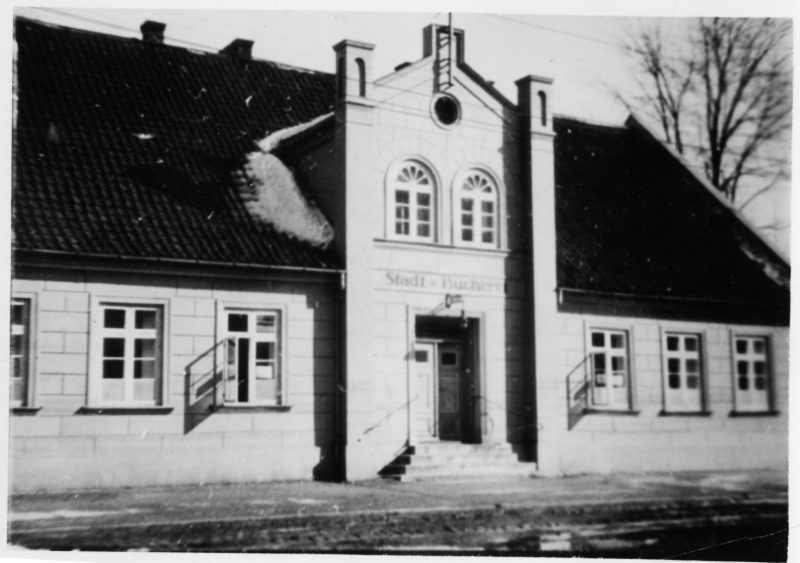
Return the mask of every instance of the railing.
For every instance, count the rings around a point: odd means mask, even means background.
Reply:
[[[592,361],[592,354],[587,354],[578,365],[573,368],[566,378],[568,430],[571,430],[583,417],[586,414],[588,407],[590,384],[587,371],[584,366],[588,362]]]
[[[397,414],[404,411],[408,416],[411,411],[410,406],[421,397],[417,394],[415,397],[403,403],[387,413],[364,430],[360,436],[363,436],[385,425],[388,420],[392,418]]]
[[[187,431],[196,426],[223,403],[224,397],[220,395],[220,388],[224,389],[224,368],[226,364],[227,346],[223,346],[231,339],[226,337],[216,343],[210,348],[198,356],[184,368],[185,378],[185,411],[190,419],[186,425]],[[219,352],[220,345],[223,351]]]

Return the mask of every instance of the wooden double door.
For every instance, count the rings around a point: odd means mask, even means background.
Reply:
[[[476,399],[471,357],[463,341],[451,339],[418,339],[415,344],[416,396],[415,405],[417,434],[422,439],[438,438],[439,440],[462,441],[474,441],[477,403]]]

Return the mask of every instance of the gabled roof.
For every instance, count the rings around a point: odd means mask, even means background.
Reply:
[[[557,212],[558,282],[560,287],[610,294],[671,297],[690,300],[702,300],[738,303],[770,303],[784,306],[787,316],[789,266],[662,145],[631,122],[631,127],[610,127],[589,124],[566,118],[556,118],[555,123],[556,208]]]
[[[21,18],[16,19],[18,112],[16,120],[13,209],[15,250],[22,251],[305,268],[335,268],[339,264],[329,247],[301,241],[251,214],[246,200],[253,187],[246,167],[248,157],[269,134],[286,130],[270,139],[285,149],[299,138],[333,128],[334,76],[263,61],[251,60],[53,26]],[[562,117],[554,121],[558,287],[598,294],[670,298],[727,303],[767,304],[781,315],[788,314],[789,266],[656,140],[638,128],[597,126]]]
[[[300,241],[251,215],[239,193],[248,183],[242,167],[248,153],[258,150],[256,142],[274,131],[303,123],[332,110],[334,76],[257,60],[242,60],[230,55],[203,53],[161,44],[58,27],[20,18],[16,19],[18,111],[16,122],[13,213],[16,249],[97,255],[316,268],[334,268],[338,262],[330,249]]]

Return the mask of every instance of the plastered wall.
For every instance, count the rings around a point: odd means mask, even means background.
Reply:
[[[547,474],[648,470],[663,471],[701,469],[787,468],[788,454],[788,328],[783,328],[560,313],[554,331],[554,343],[559,351],[558,369],[552,374],[541,374],[538,382],[540,438],[539,457]],[[566,381],[569,373],[583,374],[585,369],[587,327],[612,327],[629,331],[631,347],[631,375],[634,394],[633,414],[611,414],[596,412],[585,415],[568,431]],[[664,375],[662,334],[665,330],[701,334],[707,413],[664,415]],[[736,334],[756,334],[768,336],[771,347],[770,356],[774,413],[736,413],[734,398],[734,368],[731,339]]]
[[[27,275],[23,272],[12,283],[13,294],[35,299],[35,332],[33,372],[35,415],[11,415],[11,490],[222,481],[308,478],[334,470],[331,457],[335,429],[336,337],[336,293],[330,284],[298,281],[245,281],[168,276],[59,273]],[[80,411],[87,403],[88,344],[91,327],[90,303],[93,296],[123,303],[130,299],[158,299],[165,304],[164,371],[168,379],[165,406],[172,410],[158,413],[84,414]],[[214,346],[217,305],[221,303],[257,307],[280,307],[285,313],[286,346],[284,352],[289,408],[275,411],[251,410],[211,412],[187,402],[187,381],[213,369],[212,355],[203,355]]]

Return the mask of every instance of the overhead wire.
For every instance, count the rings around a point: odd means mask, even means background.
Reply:
[[[116,24],[85,16],[51,8],[32,8],[32,9],[70,18],[81,21],[107,27],[112,29],[138,34],[139,30],[129,27]],[[209,51],[215,53],[219,51],[219,47],[215,47],[210,45],[169,37],[170,43],[178,43],[184,45]],[[398,92],[409,93],[413,95],[421,95],[426,96],[428,95],[411,91],[407,89],[397,89]],[[428,19],[429,23],[435,23],[436,18],[443,13],[438,12],[432,19]],[[322,47],[319,43],[300,40],[306,44]],[[528,22],[523,22],[509,18],[501,17],[501,19],[505,19],[528,25]],[[537,26],[557,33],[559,30],[542,26]],[[391,89],[395,87],[385,84],[381,84],[380,87]],[[483,104],[471,104],[477,107],[483,107]],[[371,84],[378,85],[376,81],[371,81]],[[465,102],[467,106],[471,102]],[[299,39],[293,38],[294,42]],[[580,34],[571,34],[578,36]]]
[[[35,8],[35,9],[80,20],[98,25],[102,25],[122,31],[126,31],[138,34],[139,30],[95,19],[69,13],[49,8]],[[429,94],[418,92],[413,89],[422,84],[420,84],[407,88],[400,88],[385,84],[379,84],[377,80],[370,80],[370,85],[395,91],[399,93],[405,93],[418,96],[429,97]],[[178,42],[200,48],[206,49],[214,52],[218,52],[218,47],[214,47],[204,44],[188,41],[178,39],[170,38],[170,42]],[[485,106],[481,104],[476,104],[469,102],[462,102],[462,105],[484,108]],[[309,44],[320,45],[312,42],[305,42]]]
[[[51,8],[47,8],[31,7],[30,10],[49,13],[108,28],[131,33],[139,34],[141,30],[89,17]],[[221,47],[177,38],[170,36],[166,40],[171,44],[179,44],[206,51],[213,53],[218,53]],[[316,47],[320,49],[329,50],[331,46],[317,42],[301,39],[294,35],[290,36],[278,33],[271,32],[270,34],[288,39],[295,43],[300,43]],[[384,59],[380,57],[374,57],[383,62],[390,67],[394,66],[388,59]],[[234,30],[233,26],[227,26],[229,29]],[[213,25],[217,25],[216,21]]]
[[[37,8],[32,9],[58,15],[110,28],[133,33],[139,33],[140,30],[107,22],[93,18],[78,15],[50,8]],[[170,38],[170,41],[173,42],[215,52],[220,48],[214,47],[208,45],[180,39]]]
[[[495,14],[489,14],[489,16],[500,20],[512,22],[529,27],[563,35],[618,49],[619,45],[594,37],[537,24],[512,17]],[[139,30],[105,21],[52,8],[42,8],[34,7],[33,9],[113,29],[139,34]],[[396,91],[400,94],[407,94],[430,98],[430,94],[414,90],[422,83],[406,88],[400,88],[385,84],[380,84],[374,80],[369,83],[377,87]],[[424,116],[429,114],[415,107],[381,101],[381,105],[385,107],[393,107],[411,116]],[[204,44],[176,38],[170,38],[171,42],[178,43],[218,53],[219,48]],[[502,129],[504,128],[493,124],[476,120],[463,120],[467,123],[485,130]],[[751,157],[755,160],[784,164],[789,162],[788,158],[778,158],[763,156],[756,154]],[[463,106],[479,108],[483,110],[490,109],[487,105],[461,101]],[[699,145],[683,144],[697,150],[702,149]],[[741,154],[729,149],[728,153],[734,156],[740,156]],[[442,12],[438,12],[429,22],[433,23]],[[305,44],[321,46],[314,42],[304,41]]]
[[[505,16],[497,14],[487,14],[493,18],[516,23],[522,25],[533,28],[579,39],[608,47],[612,47],[619,50],[621,45],[597,38],[573,32],[558,29],[535,23],[522,20],[509,16]]]

